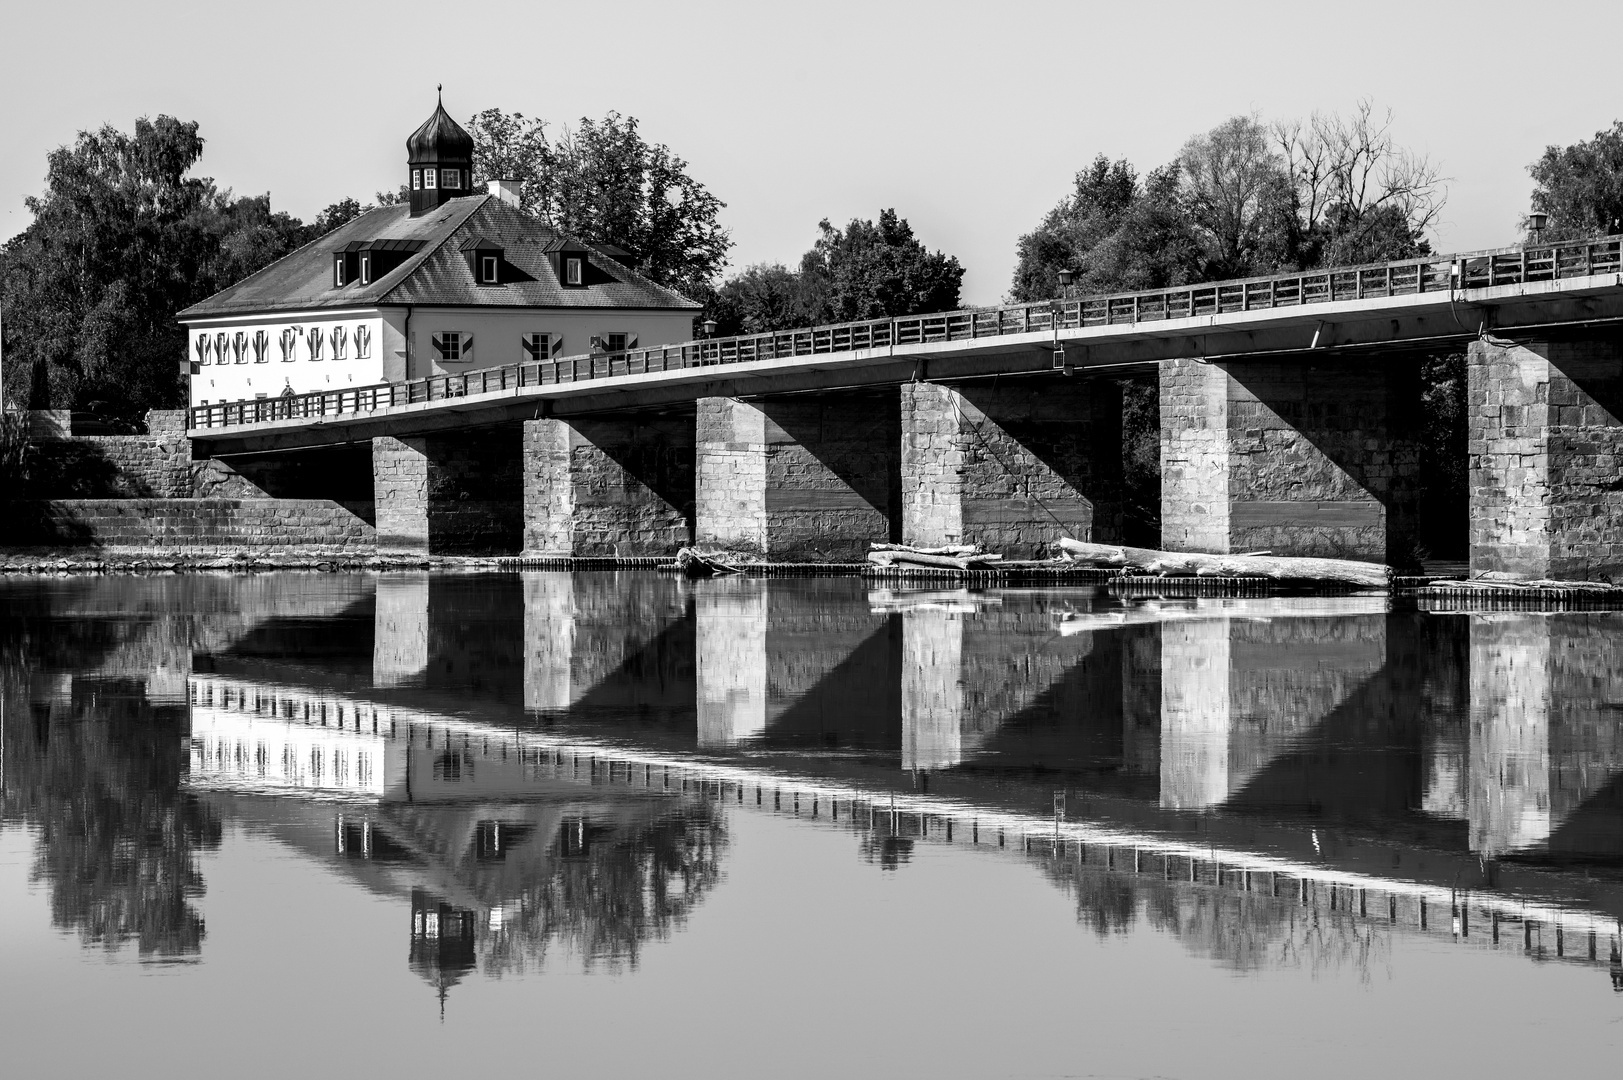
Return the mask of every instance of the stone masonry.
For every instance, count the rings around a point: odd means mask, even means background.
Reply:
[[[949,386],[920,382],[902,386],[901,508],[903,542],[929,546],[953,543],[978,543],[1013,557],[1041,557],[1059,535],[1104,541],[1121,538],[1121,459],[1120,394],[1114,382],[1057,378],[1043,380],[997,381]]]
[[[458,434],[401,439],[382,437],[372,440],[376,525],[379,554],[447,554],[470,555],[515,554],[521,549],[523,526],[520,468],[521,442],[517,431],[493,429]]]
[[[1494,571],[1532,579],[1623,580],[1623,391],[1623,342],[1614,337],[1515,344],[1476,340],[1468,351],[1470,491],[1470,562],[1472,573]]]
[[[754,552],[785,560],[849,561],[862,559],[870,542],[898,540],[900,416],[895,390],[840,392],[746,403],[724,398],[701,399],[697,418],[695,527],[698,543]]]
[[[1208,363],[1195,360],[1162,361],[1160,368],[1162,499],[1162,546],[1170,550],[1224,553],[1267,549],[1278,555],[1349,557],[1407,564],[1413,561],[1418,521],[1418,387],[1415,363],[1405,359],[1331,362],[1283,360]]]
[[[691,541],[694,493],[694,419],[689,412],[569,420],[543,419],[525,422],[523,440],[524,553],[531,556],[665,556]]]
[[[30,486],[41,497],[60,499],[186,498],[191,496],[190,449],[185,433],[183,411],[152,411],[147,414],[148,435],[73,435],[70,416],[65,410],[36,411],[30,414]]]
[[[353,557],[371,555],[375,545],[374,529],[342,507],[328,500],[254,499],[101,499],[81,500],[22,501],[8,504],[6,521],[0,527],[0,546],[98,549],[110,552],[161,552],[190,555],[266,554],[276,552]]]

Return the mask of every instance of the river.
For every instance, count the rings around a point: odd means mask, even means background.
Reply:
[[[853,577],[686,581],[651,573],[317,574],[0,578],[0,1029],[7,1076],[649,1076],[1141,1077],[1613,1074],[1623,1037],[1623,614],[1427,611],[1379,597],[1118,601],[1095,588],[880,589]]]

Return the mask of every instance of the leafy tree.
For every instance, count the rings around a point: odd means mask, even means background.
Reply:
[[[1074,192],[1047,214],[1035,230],[1019,239],[1012,297],[1017,303],[1060,296],[1059,271],[1070,270],[1077,274],[1076,288],[1083,294],[1166,287],[1198,279],[1202,250],[1180,188],[1180,172],[1176,164],[1154,172],[1141,184],[1135,170],[1124,160],[1112,161],[1100,154],[1089,167],[1076,175]]]
[[[1289,178],[1284,159],[1275,149],[1267,127],[1253,116],[1237,116],[1186,143],[1178,158],[1188,210],[1206,251],[1203,275],[1209,279],[1244,276],[1258,271],[1265,227],[1281,199],[1289,198]]]
[[[725,204],[687,173],[688,163],[663,144],[651,144],[642,137],[637,119],[611,111],[601,122],[583,118],[576,129],[562,128],[556,138],[548,138],[544,121],[491,108],[473,117],[468,125],[475,142],[474,171],[477,181],[501,178],[519,181],[520,206],[580,240],[616,246],[630,253],[638,269],[655,281],[692,297],[706,296],[724,264],[731,240],[717,219]]]
[[[800,276],[781,264],[758,264],[749,267],[728,280],[706,300],[707,315],[716,321],[718,335],[725,336],[762,333],[809,325],[815,320],[808,309]]]
[[[1598,237],[1623,230],[1623,121],[1616,121],[1610,129],[1597,132],[1594,138],[1563,148],[1548,146],[1540,159],[1528,167],[1535,185],[1531,200],[1534,209],[1550,214],[1549,224],[1542,237],[1552,240]]]
[[[5,332],[5,399],[16,406],[87,408],[132,418],[150,408],[178,406],[184,399],[178,364],[185,353],[184,331],[173,321],[176,312],[231,284],[368,208],[348,199],[328,207],[311,227],[271,207],[268,195],[235,197],[206,178],[189,175],[204,150],[197,124],[164,116],[138,119],[132,136],[109,126],[79,135],[74,145],[50,153],[44,194],[25,200],[34,221],[0,250],[0,316]]]
[[[932,253],[916,238],[908,222],[891,209],[885,209],[877,222],[853,219],[844,230],[834,228],[826,218],[819,223],[820,237],[800,262],[800,282],[806,310],[812,322],[821,323],[880,318],[950,310],[958,306],[963,270],[956,258],[939,252]]]

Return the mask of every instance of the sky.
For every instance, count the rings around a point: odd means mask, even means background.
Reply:
[[[207,145],[198,171],[240,194],[270,193],[274,207],[307,219],[333,201],[395,188],[405,178],[404,138],[433,111],[437,82],[459,121],[492,106],[566,125],[613,110],[639,119],[646,138],[670,146],[726,205],[721,220],[732,236],[731,271],[759,262],[795,263],[815,239],[821,218],[838,224],[894,206],[928,247],[955,255],[965,267],[964,301],[995,304],[1008,292],[1017,240],[1069,191],[1074,173],[1101,152],[1146,171],[1172,159],[1186,140],[1239,113],[1271,120],[1350,110],[1363,97],[1394,113],[1397,142],[1432,157],[1449,181],[1433,245],[1446,252],[1515,243],[1531,187],[1526,168],[1549,145],[1585,140],[1623,115],[1606,47],[1586,58],[1583,43],[1623,40],[1623,5],[1610,0],[1453,4],[1367,0],[1362,4],[998,2],[647,3],[643,2],[261,2],[33,3],[3,0],[9,42],[0,83],[8,107],[0,166],[0,237],[11,237],[30,223],[23,199],[42,190],[48,152],[105,123],[130,131],[137,117],[167,114],[199,122]]]

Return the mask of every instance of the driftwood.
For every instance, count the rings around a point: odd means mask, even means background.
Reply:
[[[875,542],[870,544],[870,549],[874,551],[902,552],[916,554],[955,557],[961,558],[981,554],[983,549],[977,544],[946,545],[934,547],[923,547],[912,545],[881,543]]]
[[[1312,582],[1381,589],[1390,587],[1392,568],[1382,564],[1338,559],[1244,555],[1219,555],[1176,552],[1082,542],[1062,537],[1055,545],[1067,557],[1082,564],[1166,576],[1227,577],[1253,577],[1285,582]]]
[[[983,554],[957,557],[902,550],[877,550],[868,552],[868,561],[879,566],[910,565],[961,570],[984,569],[1001,563],[1001,555]]]
[[[675,566],[684,576],[695,579],[742,573],[741,569],[719,561],[716,557],[685,547],[679,550],[675,557]]]

